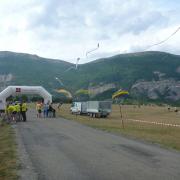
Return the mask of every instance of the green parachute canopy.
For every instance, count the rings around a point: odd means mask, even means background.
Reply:
[[[89,90],[85,89],[80,89],[76,91],[75,94],[75,95],[79,96],[77,95],[89,95]]]

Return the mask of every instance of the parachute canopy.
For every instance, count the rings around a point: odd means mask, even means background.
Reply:
[[[89,90],[84,89],[80,89],[76,91],[75,94],[76,95],[88,95],[89,94]]]
[[[68,91],[64,89],[63,89],[54,90],[58,93],[64,94],[67,98],[72,98],[72,94]]]
[[[112,96],[112,99],[120,98],[124,98],[128,96],[129,94],[129,92],[124,90],[120,90],[116,91]]]

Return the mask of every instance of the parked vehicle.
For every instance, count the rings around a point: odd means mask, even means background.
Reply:
[[[81,102],[81,114],[87,114],[87,102]]]
[[[111,101],[88,101],[87,104],[87,111],[88,115],[90,115],[92,117],[106,117],[111,113],[111,109],[112,103]]]
[[[71,107],[71,113],[78,114],[87,114],[87,102],[73,102],[72,106]]]

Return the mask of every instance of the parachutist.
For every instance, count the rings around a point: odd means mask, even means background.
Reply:
[[[78,65],[80,58],[78,56],[76,63],[76,71],[78,67]]]
[[[99,47],[99,43],[98,43],[96,48],[86,52],[86,57],[88,57],[88,53],[89,54],[97,50],[98,48],[99,50],[100,45]]]
[[[73,69],[77,70],[78,69],[78,65],[80,58],[78,57],[76,61],[76,64],[74,68],[74,66],[70,67],[66,70],[63,72],[67,72]]]

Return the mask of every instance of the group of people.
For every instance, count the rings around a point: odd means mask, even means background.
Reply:
[[[25,101],[21,102],[17,101],[13,102],[7,102],[5,110],[5,112],[1,113],[1,116],[4,118],[2,119],[8,123],[16,123],[21,121],[26,122],[27,120],[26,115],[27,109],[28,111],[27,105]],[[37,112],[37,116],[38,118],[45,117],[43,118],[54,117],[52,118],[56,117],[56,112],[55,108],[54,108],[52,103],[49,103],[37,102],[36,107]],[[42,115],[43,113],[43,117]]]
[[[47,103],[37,102],[36,107],[37,113],[37,117],[40,118],[42,117],[42,113],[44,118],[52,117],[56,117],[56,112],[55,108],[54,108],[52,103]]]
[[[4,119],[9,123],[15,123],[19,121],[21,121],[25,122],[26,120],[26,113],[28,109],[27,110],[27,105],[25,101],[21,102],[15,101],[17,102],[8,102],[6,106],[5,113],[5,117]]]

